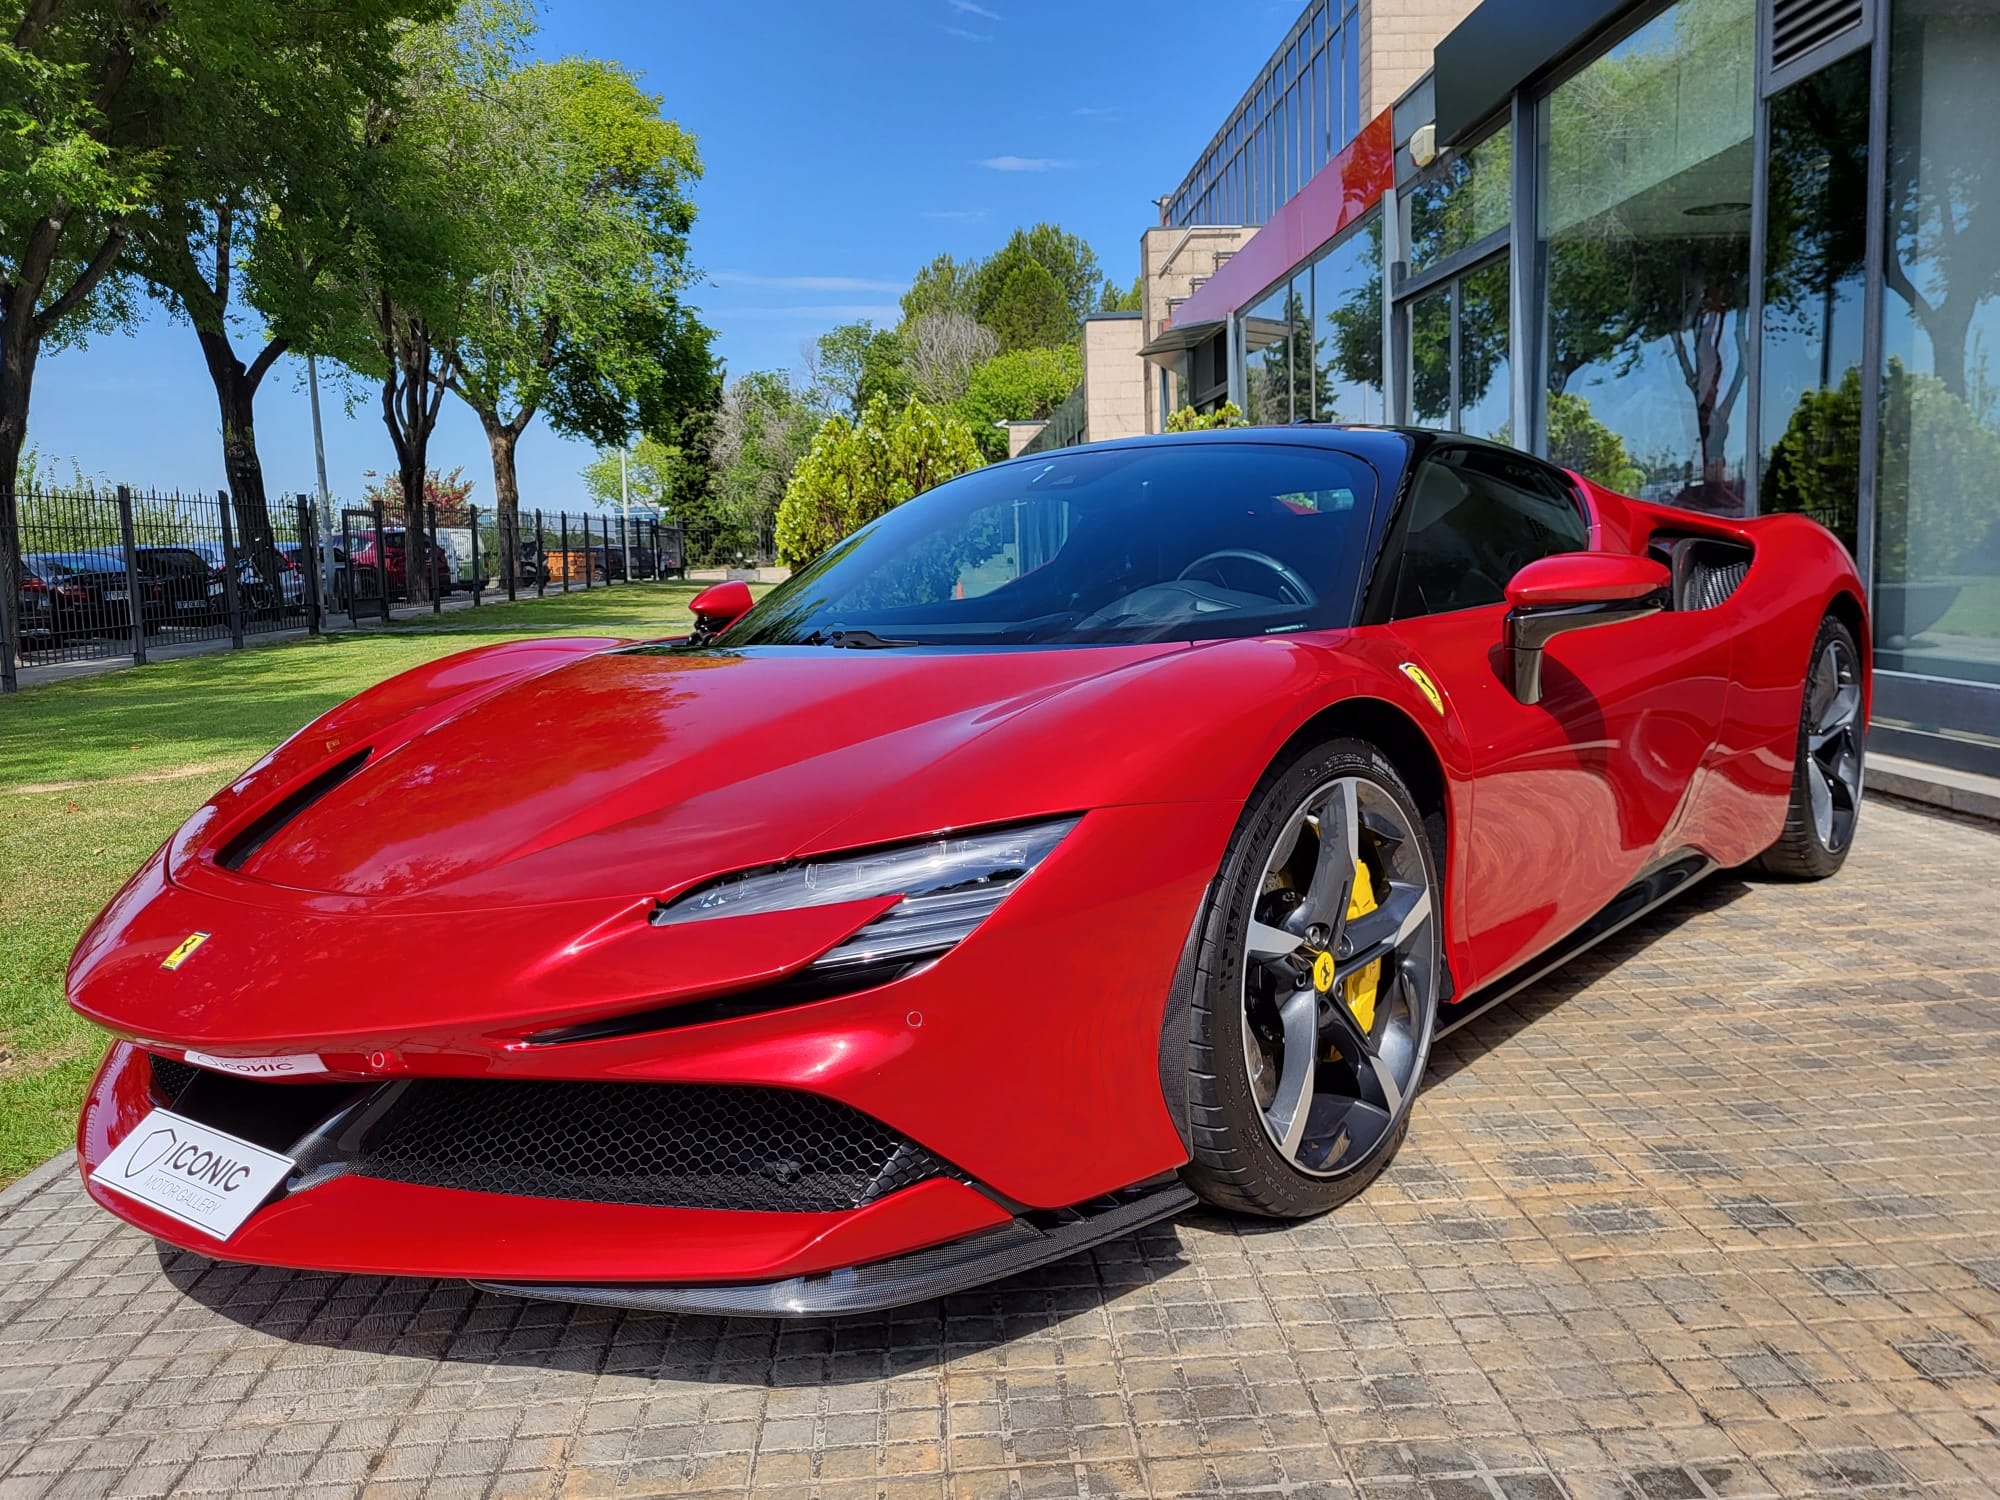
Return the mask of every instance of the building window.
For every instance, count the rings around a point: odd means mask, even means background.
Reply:
[[[1381,216],[1376,212],[1350,231],[1311,268],[1317,334],[1315,403],[1317,416],[1324,421],[1377,424],[1385,420],[1382,386],[1382,275]]]
[[[1304,275],[1275,288],[1243,316],[1242,338],[1246,364],[1246,419],[1253,425],[1278,425],[1310,418],[1312,381],[1310,279]]]
[[[1867,238],[1870,57],[1862,51],[1791,87],[1771,101],[1762,327],[1759,509],[1808,514],[1835,532],[1853,553],[1857,550],[1861,466],[1862,346]]]
[[[1988,0],[1896,0],[1890,30],[1886,248],[1880,457],[1876,493],[1874,620],[1879,665],[1931,676],[2000,683],[2000,367],[2000,173],[1995,166],[1992,95],[2000,70],[2000,14]]]
[[[1755,28],[1752,0],[1680,0],[1551,92],[1541,103],[1538,231],[1544,247],[1547,323],[1542,343],[1544,426],[1550,458],[1612,487],[1715,513],[1741,514],[1746,451],[1742,395],[1747,373]]]
[[[1511,134],[1504,128],[1466,150],[1454,153],[1411,187],[1406,196],[1409,217],[1408,258],[1411,273],[1415,275],[1507,227],[1511,217],[1512,171]]]

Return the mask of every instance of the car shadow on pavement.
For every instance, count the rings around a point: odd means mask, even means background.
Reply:
[[[927,1370],[1037,1337],[1105,1342],[1114,1329],[1145,1329],[1162,1316],[1145,1290],[1189,1262],[1179,1231],[1190,1223],[1230,1231],[1228,1218],[1197,1210],[1043,1268],[950,1296],[871,1315],[780,1320],[656,1313],[526,1300],[478,1290],[466,1282],[294,1271],[221,1262],[159,1242],[155,1245],[162,1274],[188,1299],[247,1329],[297,1345],[327,1349],[332,1362],[419,1360],[439,1364],[472,1363],[533,1371],[624,1375],[670,1381],[786,1388],[860,1383]]]
[[[1479,1013],[1433,1047],[1423,1082],[1426,1088],[1445,1081],[1487,1053],[1501,1047],[1574,996],[1630,962],[1648,959],[1692,920],[1725,910],[1756,891],[1757,885],[1733,869],[1717,873],[1589,949],[1486,1012]]]

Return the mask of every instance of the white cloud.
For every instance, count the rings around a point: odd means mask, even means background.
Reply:
[[[1041,157],[1026,157],[1015,155],[1001,155],[980,160],[977,164],[994,171],[1014,173],[1038,173],[1071,168],[1077,164],[1072,160]]]
[[[987,210],[962,210],[936,210],[924,211],[921,215],[924,219],[946,222],[968,223],[982,221],[987,217]]]
[[[972,31],[961,27],[947,25],[939,28],[947,34],[968,41],[979,43],[991,42],[994,38],[991,34]]]
[[[1082,106],[1074,109],[1072,113],[1077,117],[1096,118],[1115,118],[1124,114],[1121,106]]]
[[[899,294],[908,289],[906,282],[839,276],[815,275],[776,276],[734,271],[719,271],[711,274],[709,278],[714,284],[749,286],[786,290],[833,292],[870,292]]]
[[[960,13],[979,17],[992,21],[998,21],[1003,18],[994,11],[971,0],[946,0],[951,8]]]

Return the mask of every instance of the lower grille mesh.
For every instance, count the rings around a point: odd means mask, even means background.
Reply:
[[[148,1054],[151,1074],[151,1092],[157,1102],[170,1108],[191,1083],[200,1076],[202,1070],[190,1064],[156,1054]]]
[[[365,1141],[356,1170],[383,1180],[513,1195],[651,1206],[804,1212],[850,1210],[951,1169],[925,1150],[859,1111],[817,1096],[777,1089],[712,1085],[427,1079],[413,1085]]]

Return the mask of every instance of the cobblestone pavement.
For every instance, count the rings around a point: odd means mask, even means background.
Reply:
[[[162,1248],[88,1206],[68,1170],[47,1168],[0,1203],[0,1497],[280,1492],[287,1495],[1362,1496],[1378,1499],[2000,1494],[2000,836],[1873,802],[1847,873],[1819,888],[1747,883],[1727,876],[1443,1043],[1408,1147],[1364,1198],[1313,1224],[1277,1227],[1199,1214],[1039,1274],[890,1316],[802,1325],[630,1316],[480,1296],[461,1286],[238,1269]]]

